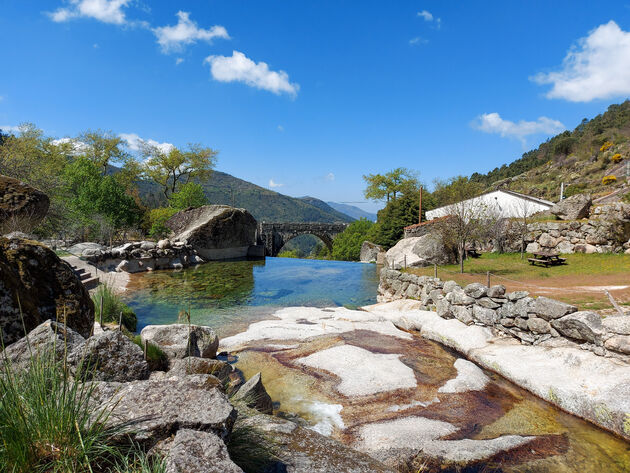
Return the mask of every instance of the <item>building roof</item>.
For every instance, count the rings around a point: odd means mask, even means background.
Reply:
[[[542,199],[524,194],[509,190],[505,189],[495,189],[490,191],[485,192],[479,195],[465,200],[466,201],[476,199],[485,195],[490,194],[494,192],[502,192],[506,194],[510,195],[542,205],[546,206],[550,208],[554,206],[553,202]],[[431,210],[426,212],[433,212],[437,210],[449,207],[454,204],[448,204]]]

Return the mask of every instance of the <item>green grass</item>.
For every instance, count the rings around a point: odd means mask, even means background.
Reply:
[[[95,307],[95,320],[99,322],[100,318],[101,298],[103,302],[103,322],[119,323],[120,314],[122,311],[122,325],[131,332],[135,332],[137,325],[137,319],[136,315],[130,307],[126,305],[115,291],[106,284],[101,284],[91,297]]]
[[[527,261],[528,253],[521,259],[520,253],[508,253],[504,254],[490,253],[484,253],[481,257],[468,259],[464,263],[464,272],[471,274],[484,274],[488,271],[497,275],[519,280],[532,279],[542,279],[559,276],[590,275],[594,276],[601,275],[612,275],[630,273],[630,256],[622,254],[571,254],[563,255],[567,260],[567,264],[563,265],[553,266],[546,268],[532,265]],[[438,271],[443,270],[454,273],[459,273],[459,264],[440,266]],[[416,274],[433,275],[433,268],[420,268],[408,270]],[[444,279],[444,275],[438,275]]]
[[[90,402],[95,384],[81,382],[86,378],[71,379],[61,363],[56,361],[51,351],[32,355],[27,369],[15,370],[6,358],[0,372],[0,472],[28,473],[87,472],[105,471],[114,466],[120,452],[113,445],[112,438],[120,429],[105,426],[110,412],[97,409]],[[78,370],[87,374],[88,370]]]
[[[168,365],[168,356],[156,345],[148,342],[147,347],[147,355],[146,360],[149,365],[150,371],[161,371],[167,369]],[[144,345],[140,335],[137,335],[132,338],[132,341],[142,349],[144,350]]]

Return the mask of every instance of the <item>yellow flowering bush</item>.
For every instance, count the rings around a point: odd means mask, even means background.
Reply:
[[[611,161],[615,163],[619,163],[622,159],[622,157],[620,153],[616,153],[611,157]]]
[[[614,183],[618,180],[617,179],[615,175],[608,175],[602,178],[602,184],[607,185],[609,185]]]
[[[613,143],[609,141],[605,141],[607,142],[604,142],[600,149],[601,152],[605,152],[607,150],[614,145],[613,144]]]

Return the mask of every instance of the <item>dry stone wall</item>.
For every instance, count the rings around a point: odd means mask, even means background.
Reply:
[[[456,319],[468,325],[475,324],[490,327],[496,332],[519,339],[523,344],[555,346],[559,343],[572,343],[601,356],[612,356],[630,362],[630,316],[614,316],[603,319],[598,313],[587,311],[578,311],[577,307],[546,297],[531,297],[527,291],[506,292],[504,285],[487,286],[479,283],[472,283],[463,288],[454,281],[443,281],[438,278],[417,275],[384,268],[380,275],[378,302],[387,302],[400,299],[418,299],[428,310],[432,310],[445,319]]]

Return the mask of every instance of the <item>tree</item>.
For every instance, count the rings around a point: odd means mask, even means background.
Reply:
[[[386,197],[386,201],[395,200],[399,194],[408,194],[418,190],[420,185],[416,172],[405,168],[399,167],[383,175],[379,174],[372,174],[364,175],[363,178],[367,185],[364,194],[366,198],[373,200],[382,200]]]
[[[167,151],[156,146],[145,144],[143,148],[143,155],[147,158],[144,168],[144,174],[162,187],[163,192],[166,198],[177,191],[180,186],[187,183],[192,179],[203,180],[208,178],[216,164],[218,151],[196,144],[189,144],[186,151],[173,147]]]
[[[418,215],[419,205],[418,196],[412,193],[404,195],[396,200],[391,200],[384,209],[380,210],[377,215],[377,222],[370,231],[367,239],[388,249],[395,245],[403,236],[405,227],[413,224],[418,223]]]
[[[334,260],[357,261],[360,259],[360,253],[363,242],[367,240],[370,231],[375,224],[367,219],[362,218],[353,222],[341,233],[334,238],[333,245],[332,256]]]
[[[125,140],[115,135],[111,131],[95,130],[89,130],[79,135],[76,141],[82,155],[84,156],[101,169],[102,176],[106,174],[108,166],[113,162],[121,162],[127,160],[129,157],[128,153],[124,150]]]
[[[494,226],[497,218],[493,209],[489,208],[482,199],[474,199],[478,192],[478,185],[463,176],[458,176],[446,181],[436,181],[434,195],[441,205],[447,205],[442,214],[444,218],[436,222],[435,227],[442,237],[444,245],[456,248],[461,272],[463,274],[466,245],[482,238],[487,235],[488,230]]]
[[[203,187],[199,184],[190,182],[181,186],[181,188],[176,192],[171,194],[169,198],[170,206],[175,209],[182,210],[191,207],[196,208],[207,204],[208,202],[204,192]]]

